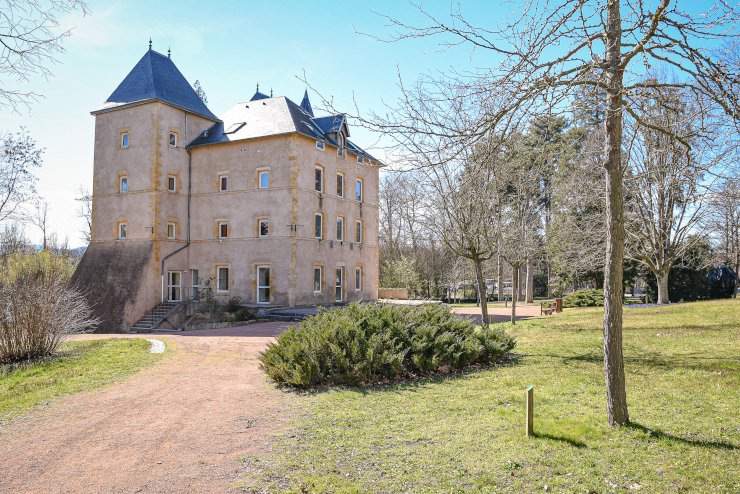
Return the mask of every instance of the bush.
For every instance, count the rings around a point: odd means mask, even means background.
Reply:
[[[494,363],[514,348],[515,341],[500,328],[477,328],[469,320],[454,316],[449,310],[437,305],[426,305],[419,307],[353,303],[342,309],[328,310],[320,308],[316,316],[304,320],[301,326],[291,328],[278,336],[276,344],[270,343],[267,350],[260,355],[261,367],[274,381],[298,387],[305,387],[321,384],[339,384],[354,385],[398,378],[405,375],[434,372],[444,365],[456,370],[472,364]]]
[[[83,295],[67,284],[74,270],[68,258],[45,251],[37,253],[16,253],[6,258],[0,278],[0,362],[4,363],[50,355],[55,352],[68,335],[80,333],[97,324],[97,320],[92,318],[92,311]]]
[[[564,296],[563,299],[563,308],[586,307],[595,307],[604,305],[604,299],[603,290],[597,289],[585,289],[583,290],[579,290],[570,295]]]

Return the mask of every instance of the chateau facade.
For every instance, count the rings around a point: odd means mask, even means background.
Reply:
[[[223,300],[238,296],[244,304],[296,307],[378,299],[378,195],[380,162],[350,141],[350,132],[344,115],[314,116],[307,94],[299,106],[286,97],[271,97],[257,91],[250,100],[234,106],[220,118],[213,115],[170,59],[150,49],[103,105],[91,113],[96,117],[94,164],[92,240],[72,280],[85,290],[101,322],[99,332],[124,332],[162,301],[184,302],[197,298],[205,280],[211,280],[214,295]]]

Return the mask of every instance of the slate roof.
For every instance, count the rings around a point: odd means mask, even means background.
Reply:
[[[158,101],[192,113],[215,122],[219,119],[210,111],[197,94],[169,57],[149,49],[146,53],[106,101],[106,102],[91,113],[95,114],[154,101]]]
[[[307,93],[307,89],[306,89],[301,103],[300,106],[302,108],[312,117],[314,117],[314,113],[313,113],[309,98]]]
[[[265,94],[262,93],[257,90],[257,91],[254,95],[250,100],[251,101],[253,101],[263,99],[267,99],[271,98]]]
[[[328,131],[335,128],[334,132],[340,129],[342,124],[346,126],[346,119],[343,115],[314,118],[304,109],[289,99],[282,97],[267,97],[238,104],[222,115],[221,120],[188,144],[188,148],[204,146],[270,136],[298,133],[314,140],[322,141],[334,147],[339,147]],[[346,148],[348,154],[361,156],[380,165],[380,161],[348,140]],[[223,132],[234,128],[239,129],[229,134]],[[244,126],[233,126],[244,122]]]

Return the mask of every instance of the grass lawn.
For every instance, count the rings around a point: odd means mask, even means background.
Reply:
[[[9,366],[0,366],[0,426],[8,423],[12,418],[45,404],[56,398],[112,384],[136,372],[143,367],[155,363],[161,358],[163,354],[149,354],[151,343],[143,339],[110,339],[85,342],[70,342],[63,345],[58,355],[35,362],[24,363],[11,370]]]
[[[326,389],[298,395],[300,415],[294,431],[281,439],[271,458],[256,460],[253,476],[246,479],[245,486],[270,492],[396,493],[507,492],[549,492],[740,492],[740,299],[624,310],[624,351],[631,425],[612,429],[606,425],[601,322],[603,309],[569,309],[562,314],[536,319],[510,330],[517,338],[519,358],[509,364],[454,378],[428,380],[373,389]],[[535,439],[524,438],[525,387],[535,385]]]

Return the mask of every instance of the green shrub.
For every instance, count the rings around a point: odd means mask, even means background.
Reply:
[[[472,364],[494,363],[514,348],[516,342],[499,327],[492,326],[488,329],[474,326],[470,321],[456,316],[442,306],[428,304],[420,307],[353,303],[342,309],[328,310],[321,308],[316,316],[306,319],[299,327],[292,327],[277,337],[277,344],[268,344],[268,349],[260,355],[261,367],[274,381],[298,387],[305,387],[321,384],[341,384],[352,385],[377,382],[407,375],[433,372],[444,366],[459,369]]]
[[[563,308],[586,307],[595,307],[604,305],[604,301],[603,290],[595,289],[586,289],[577,291],[572,294],[563,297]]]

